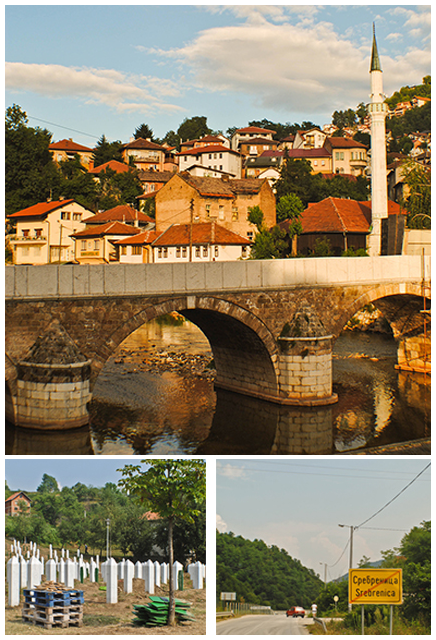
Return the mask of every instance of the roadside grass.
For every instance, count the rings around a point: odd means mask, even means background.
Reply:
[[[396,618],[393,623],[393,635],[431,635],[431,628],[424,625],[418,621],[406,621],[400,618]],[[344,621],[332,621],[326,623],[327,635],[361,635],[361,628],[353,628],[345,625]],[[365,626],[365,635],[390,635],[389,624],[378,622],[369,626]],[[325,635],[321,626],[317,625],[307,627],[311,635]]]

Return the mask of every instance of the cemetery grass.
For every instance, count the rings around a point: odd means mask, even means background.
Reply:
[[[179,624],[174,627],[165,626],[148,628],[143,626],[134,626],[132,621],[134,617],[133,604],[146,604],[150,602],[148,595],[144,591],[144,581],[137,579],[133,579],[133,592],[129,594],[123,593],[123,581],[118,581],[118,604],[106,604],[106,591],[98,590],[102,583],[92,583],[87,580],[82,584],[76,580],[75,588],[84,591],[83,622],[82,627],[72,626],[64,629],[58,626],[47,629],[40,625],[24,622],[21,615],[23,598],[19,607],[9,607],[7,603],[7,594],[5,606],[5,635],[201,635],[206,633],[206,590],[195,590],[189,587],[193,584],[185,573],[185,584],[188,588],[176,592],[176,598],[187,601],[191,603],[190,613],[195,617],[195,621]],[[168,596],[168,588],[156,588],[155,595]]]

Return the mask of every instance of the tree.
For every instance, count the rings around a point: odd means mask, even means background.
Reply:
[[[181,125],[179,127],[177,131],[178,137],[184,141],[196,139],[200,138],[206,135],[210,135],[212,131],[207,125],[207,116],[195,116],[191,118],[185,118]]]
[[[150,139],[152,142],[154,139],[154,134],[152,130],[147,124],[143,123],[140,126],[135,129],[134,136],[135,140],[141,138],[146,139]]]
[[[102,165],[109,161],[114,160],[122,162],[122,157],[121,153],[122,147],[122,142],[120,141],[109,142],[103,134],[97,143],[94,149],[93,155],[94,159],[94,166],[97,167]]]
[[[99,173],[99,182],[97,185],[97,194],[98,209],[106,210],[114,207],[120,204],[128,204],[135,205],[137,196],[141,195],[143,191],[138,175],[138,171],[134,166],[128,171],[118,173],[108,167]]]
[[[77,154],[72,158],[59,163],[59,168],[61,176],[60,195],[66,198],[72,198],[87,208],[95,211],[97,210],[98,192],[96,183],[93,177],[81,163],[79,155]]]
[[[401,201],[401,205],[407,210],[407,223],[409,228],[422,229],[431,229],[431,173],[427,168],[413,161],[406,160],[402,165],[403,173],[403,181],[407,188],[408,194]]]
[[[57,480],[54,477],[44,473],[40,484],[37,488],[37,492],[42,493],[46,492],[53,493],[57,492],[59,488]]]
[[[174,561],[173,546],[173,528],[176,521],[181,520],[192,523],[194,517],[199,514],[199,506],[205,499],[205,461],[201,460],[176,459],[158,460],[143,460],[149,467],[144,471],[137,465],[126,465],[121,471],[124,477],[118,484],[125,490],[138,497],[143,506],[157,513],[168,522],[169,578],[169,612],[168,623],[171,627],[175,625],[175,605],[174,590],[172,578],[172,566]]]
[[[52,196],[59,183],[58,173],[49,149],[52,134],[46,129],[29,127],[26,113],[17,105],[6,108],[5,151],[5,204],[6,214],[10,214],[37,203],[45,201]]]
[[[176,132],[172,131],[174,130],[170,130],[165,134],[164,139],[160,140],[160,144],[165,144],[165,143],[171,147],[177,147],[178,150],[180,150],[180,139]]]

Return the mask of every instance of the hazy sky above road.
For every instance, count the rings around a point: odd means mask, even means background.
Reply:
[[[6,107],[16,102],[28,113],[30,126],[46,126],[53,134],[54,140],[70,137],[82,144],[92,147],[103,132],[109,140],[127,141],[139,124],[146,122],[160,138],[169,130],[176,130],[184,118],[205,114],[210,128],[225,131],[229,126],[245,127],[251,119],[261,119],[292,123],[310,120],[320,125],[330,122],[333,110],[351,108],[369,100],[369,68],[373,20],[376,24],[378,45],[384,74],[384,85],[387,95],[406,84],[418,84],[430,71],[430,5],[367,4],[341,5],[214,5],[157,5],[128,3],[128,5],[38,5],[18,4],[6,6]]]
[[[340,557],[350,537],[350,527],[340,528],[339,524],[359,526],[395,497],[430,461],[425,458],[375,458],[347,456],[333,459],[277,459],[217,460],[217,527],[219,531],[231,532],[252,540],[257,538],[287,550],[290,555],[310,567],[324,579],[324,563],[328,564],[328,580],[345,574],[349,566],[349,549]],[[430,468],[389,506],[354,533],[354,567],[366,555],[372,562],[381,559],[381,552],[398,546],[405,533],[425,520],[430,520]]]

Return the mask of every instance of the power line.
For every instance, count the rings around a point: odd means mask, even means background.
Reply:
[[[84,132],[62,125],[55,123],[50,122],[27,114],[29,118],[48,124],[78,133],[86,136],[91,137],[97,140],[99,139],[99,136],[97,136]]]
[[[355,530],[361,527],[365,524],[371,520],[380,513],[395,500],[405,491],[431,466],[431,461],[421,472],[416,475],[414,479],[410,482],[393,498],[380,509],[369,518],[355,528]]]

